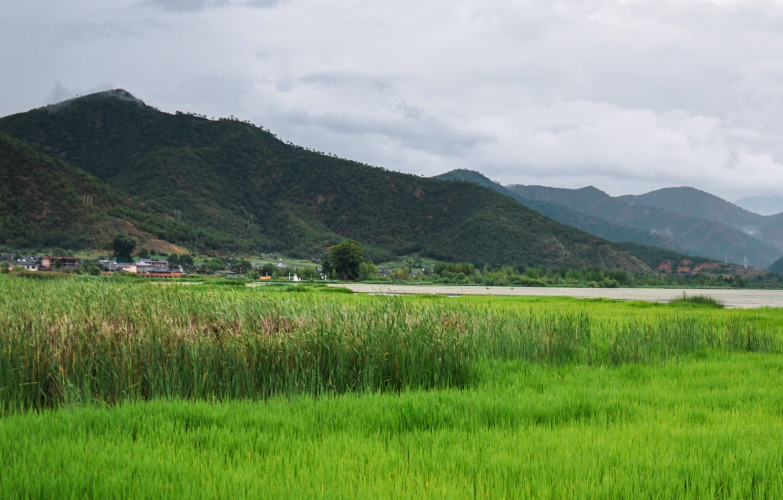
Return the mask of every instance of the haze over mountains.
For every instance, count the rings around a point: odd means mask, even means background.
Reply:
[[[614,241],[627,241],[656,246],[744,265],[746,257],[749,266],[764,270],[783,255],[783,214],[764,216],[746,210],[710,194],[690,187],[667,188],[640,195],[613,197],[591,186],[580,189],[566,189],[537,186],[512,185],[503,187],[474,172],[454,171],[439,177],[467,180],[492,187],[552,218]]]
[[[224,252],[282,252],[293,256],[320,257],[325,248],[347,237],[361,242],[370,256],[378,260],[415,251],[443,260],[463,260],[479,264],[621,269],[636,272],[650,272],[649,267],[633,253],[606,240],[552,220],[510,198],[485,187],[397,173],[286,144],[264,129],[231,119],[211,120],[196,115],[162,113],[122,90],[114,90],[72,100],[0,119],[0,130],[61,162],[42,159],[47,164],[84,170],[94,182],[71,188],[80,196],[95,196],[93,190],[111,191],[127,199],[126,205],[100,205],[106,216],[121,219],[158,238],[194,250]],[[21,223],[32,228],[42,228],[51,212],[44,211],[31,215],[18,211]],[[104,240],[107,236],[77,218],[76,223],[89,238]],[[14,237],[17,244],[38,242],[21,235]],[[56,190],[41,188],[43,195],[57,196]]]
[[[783,212],[783,197],[779,196],[748,196],[735,201],[735,204],[740,207],[760,215],[774,215]]]

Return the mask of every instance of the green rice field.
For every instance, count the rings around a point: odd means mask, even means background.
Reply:
[[[0,498],[783,498],[783,343],[783,314],[777,309],[728,310],[706,300],[668,305],[534,297],[390,297],[349,295],[321,287],[281,287],[169,286],[95,278],[44,280],[7,276],[0,279]]]

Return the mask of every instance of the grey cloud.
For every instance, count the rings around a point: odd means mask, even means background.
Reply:
[[[215,116],[246,116],[299,144],[398,170],[432,174],[459,167],[478,169],[503,183],[535,183],[575,187],[592,184],[615,195],[686,183],[731,199],[783,191],[783,69],[783,4],[774,0],[565,0],[554,2],[527,0],[445,0],[384,2],[241,0],[75,0],[68,2],[31,0],[10,3],[0,29],[0,115],[88,92],[98,82],[112,82],[165,111],[183,109]]]
[[[308,74],[298,78],[298,81],[304,84],[319,86],[326,88],[336,88],[354,86],[359,86],[373,88],[381,92],[388,92],[393,90],[393,87],[387,83],[391,78],[387,75],[383,76],[376,74],[366,74],[353,72],[327,71]]]
[[[431,117],[419,117],[415,119],[374,119],[363,117],[354,117],[337,113],[329,113],[318,115],[300,111],[282,114],[279,118],[287,123],[298,127],[326,129],[330,132],[351,136],[358,140],[365,140],[371,136],[380,136],[393,143],[408,149],[444,156],[457,156],[480,145],[493,142],[494,138],[485,134],[470,133],[458,130],[441,121]]]
[[[178,32],[178,28],[169,23],[154,19],[143,18],[141,19],[131,19],[100,21],[75,21],[58,23],[56,29],[61,39],[69,41],[82,42],[95,42],[101,39],[118,39],[147,37],[156,33],[172,34]]]
[[[161,10],[173,12],[186,13],[202,12],[203,10],[225,7],[233,7],[235,6],[257,8],[272,8],[278,6],[280,2],[279,0],[144,0],[144,4]]]

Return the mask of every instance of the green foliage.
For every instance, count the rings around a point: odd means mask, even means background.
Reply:
[[[771,273],[778,275],[783,275],[783,257],[774,262],[772,265],[771,264],[767,270]]]
[[[264,276],[273,276],[276,272],[278,269],[275,265],[270,263],[265,263],[267,264],[264,264],[261,270],[260,274]]]
[[[649,231],[610,221],[604,218],[596,217],[567,208],[561,204],[552,203],[538,199],[524,197],[509,189],[489,179],[479,172],[461,169],[457,169],[437,176],[437,178],[447,180],[459,180],[475,183],[487,187],[512,198],[534,210],[556,221],[579,229],[614,242],[622,242],[631,241],[647,245],[664,247],[672,243],[668,240]]]
[[[86,274],[94,276],[97,276],[101,274],[101,268],[98,262],[88,259],[83,261],[82,265],[75,269],[73,273],[80,274]]]
[[[133,280],[78,278],[40,281],[6,277],[0,281],[0,337],[0,405],[7,409],[46,408],[77,401],[110,403],[162,397],[203,399],[262,398],[277,395],[342,393],[352,391],[399,391],[412,388],[467,387],[480,375],[480,360],[522,360],[548,364],[613,365],[627,363],[656,363],[710,350],[780,352],[780,325],[761,322],[756,312],[715,316],[715,311],[626,317],[608,321],[593,319],[585,309],[555,307],[526,310],[439,300],[419,300],[390,297],[341,297],[342,291],[325,294],[305,293],[327,287],[296,287],[296,298],[264,286],[261,291],[247,288],[244,280],[210,279],[205,287],[160,287]]]
[[[333,269],[342,280],[355,280],[359,278],[360,274],[360,266],[364,261],[362,249],[358,242],[349,240],[345,240],[339,244],[329,248],[329,261]]]
[[[165,399],[110,407],[83,405],[58,410],[5,416],[0,425],[0,498],[127,498],[205,499],[224,498],[292,498],[541,499],[700,498],[739,499],[780,498],[782,494],[779,379],[783,364],[778,355],[736,354],[655,366],[552,367],[516,362],[487,364],[481,383],[469,388],[317,398],[278,398],[265,401],[188,401]]]
[[[140,247],[137,253],[137,257],[145,259],[150,257],[150,253],[148,248],[144,246]]]
[[[192,255],[186,254],[182,254],[184,255],[179,255],[178,259],[179,261],[179,265],[186,269],[190,269],[194,267],[195,265],[194,259],[193,259]]]
[[[734,205],[706,193],[690,188],[669,188],[638,196],[613,197],[591,186],[579,189],[567,189],[516,185],[508,187],[511,192],[521,197],[556,204],[586,215],[620,223],[647,232],[663,233],[668,244],[642,240],[629,235],[628,239],[648,246],[669,247],[720,260],[727,258],[729,262],[741,263],[746,256],[751,266],[763,269],[780,257],[782,240],[777,228],[781,225],[781,216],[762,217],[740,209]],[[760,227],[760,232],[756,237],[745,232],[747,226]]]
[[[467,276],[472,276],[475,272],[474,266],[469,263],[437,263],[434,267],[434,274],[441,276],[445,276],[445,273],[460,274]]]
[[[116,233],[112,241],[113,256],[120,262],[132,262],[132,256],[137,244],[135,239],[124,233]]]
[[[703,306],[705,307],[721,309],[725,308],[725,305],[721,302],[709,296],[703,295],[692,295],[688,296],[684,291],[683,296],[669,302],[672,305],[678,305],[682,304]]]
[[[362,280],[369,280],[377,277],[378,273],[377,266],[375,266],[371,259],[369,261],[361,263],[359,267],[359,278]]]
[[[463,182],[449,182],[393,172],[314,152],[279,141],[272,133],[248,124],[230,120],[213,121],[185,114],[170,115],[110,92],[74,100],[59,106],[40,109],[0,119],[0,128],[37,148],[64,159],[144,203],[117,203],[108,212],[159,238],[197,250],[245,253],[283,252],[292,257],[315,257],[346,238],[361,242],[365,257],[379,263],[414,252],[443,261],[464,261],[480,266],[487,264],[586,268],[598,264],[606,268],[646,272],[646,266],[626,251],[602,239],[552,221],[509,198],[490,189]],[[171,218],[177,210],[181,220]]]

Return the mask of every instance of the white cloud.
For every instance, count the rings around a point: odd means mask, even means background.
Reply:
[[[783,188],[783,121],[783,4],[772,0],[701,1],[603,0],[540,2],[529,0],[449,0],[380,2],[292,0],[281,2],[261,0],[126,0],[108,3],[95,0],[76,0],[67,6],[39,0],[12,5],[0,31],[1,84],[0,115],[20,111],[80,89],[92,89],[101,82],[113,82],[163,110],[185,109],[213,116],[235,115],[254,121],[299,144],[397,170],[431,175],[453,168],[474,168],[502,182],[535,183],[574,187],[591,183],[614,194],[639,192],[670,185],[691,185],[733,199],[746,195],[779,193]]]

